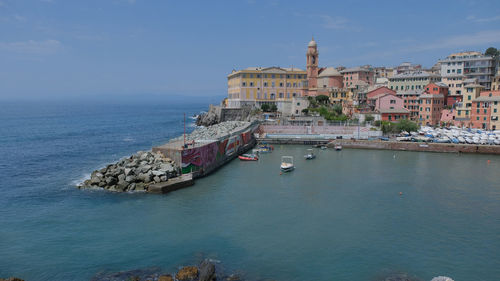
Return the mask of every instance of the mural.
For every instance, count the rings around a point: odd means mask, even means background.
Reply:
[[[223,140],[210,143],[203,146],[184,150],[182,152],[182,173],[188,173],[198,171],[203,172],[203,170],[213,165],[227,157],[237,153],[239,148],[249,143],[252,139],[252,131],[248,130],[238,135],[229,137]]]

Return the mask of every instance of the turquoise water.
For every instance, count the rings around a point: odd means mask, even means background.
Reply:
[[[133,104],[82,108],[77,104],[58,106],[9,107],[0,112],[1,159],[0,236],[0,277],[14,275],[30,280],[87,280],[102,270],[117,271],[156,266],[172,271],[180,265],[193,263],[203,256],[219,260],[229,269],[243,272],[249,279],[302,280],[375,280],[393,272],[405,272],[425,280],[442,274],[457,280],[498,280],[500,273],[500,156],[356,150],[317,150],[318,157],[310,162],[303,159],[307,146],[277,146],[273,153],[261,155],[259,162],[232,161],[212,175],[199,180],[192,187],[163,196],[143,194],[116,194],[100,191],[77,190],[72,185],[93,169],[141,149],[145,149],[182,132],[182,112],[194,113],[206,108],[206,104],[189,105],[164,103],[152,107]],[[280,155],[295,156],[296,171],[279,175]]]

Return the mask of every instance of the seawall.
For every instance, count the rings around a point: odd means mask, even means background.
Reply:
[[[153,152],[158,152],[174,160],[179,166],[183,174],[192,173],[194,179],[205,176],[219,168],[239,155],[249,150],[255,145],[256,141],[254,134],[258,127],[258,123],[254,122],[243,128],[240,128],[222,137],[210,140],[195,140],[194,144],[184,147],[182,142],[175,142],[152,148]]]
[[[374,140],[349,140],[344,139],[340,140],[332,140],[327,146],[333,148],[336,144],[340,144],[345,148],[368,149],[396,150],[399,151],[411,151],[434,152],[463,153],[495,154],[500,156],[500,146],[490,145],[457,144],[445,143],[433,143],[411,142],[384,141]]]

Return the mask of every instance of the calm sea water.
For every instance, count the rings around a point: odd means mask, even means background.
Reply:
[[[182,113],[191,115],[207,108],[207,102],[187,104],[162,102],[152,105],[144,103],[95,104],[91,107],[77,103],[3,104],[0,112],[0,277],[14,275],[30,280],[87,280],[102,270],[117,271],[156,266],[169,270],[205,257],[216,259],[232,270],[241,271],[252,279],[301,280],[375,280],[393,272],[404,272],[427,280],[442,274],[458,280],[500,280],[500,156],[379,151],[369,150],[317,151],[318,158],[309,162],[303,159],[306,146],[277,146],[273,153],[265,155],[256,163],[233,161],[212,175],[196,181],[195,186],[163,196],[143,194],[119,194],[75,189],[73,185],[94,169],[139,150],[145,150],[183,132]],[[280,155],[294,155],[297,169],[292,173],[279,175]]]

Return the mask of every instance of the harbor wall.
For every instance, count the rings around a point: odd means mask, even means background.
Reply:
[[[203,145],[195,147],[183,149],[182,147],[176,148],[154,147],[153,152],[160,152],[166,156],[173,159],[179,164],[183,174],[192,173],[194,178],[201,177],[207,175],[239,155],[246,152],[254,146],[256,142],[254,134],[258,127],[258,123],[253,123],[249,126],[241,130],[234,132],[229,135]]]
[[[395,150],[402,151],[412,151],[435,152],[462,153],[469,153],[492,154],[500,155],[500,146],[492,145],[457,144],[445,143],[432,143],[410,142],[385,141],[373,140],[344,140],[333,140],[326,146],[331,147],[337,144],[341,144],[345,148],[370,149]]]

